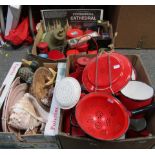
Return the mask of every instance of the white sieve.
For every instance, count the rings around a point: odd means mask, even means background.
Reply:
[[[57,103],[60,107],[60,108],[65,109],[69,109],[75,106],[79,100],[80,98],[81,92],[81,88],[79,83],[75,78],[69,77],[67,77],[63,79],[56,85],[54,93],[55,98]]]

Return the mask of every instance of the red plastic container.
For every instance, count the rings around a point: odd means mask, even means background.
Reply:
[[[44,42],[40,42],[39,44],[38,42],[37,49],[38,53],[44,54],[48,54],[48,43]]]

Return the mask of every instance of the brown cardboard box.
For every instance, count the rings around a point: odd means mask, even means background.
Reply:
[[[103,149],[101,148],[108,149],[129,149],[133,148],[137,149],[148,148],[153,148],[151,147],[155,146],[155,136],[142,138],[133,138],[121,140],[108,141],[104,141],[96,140],[92,138],[77,137],[73,136],[67,134],[62,131],[63,117],[63,111],[61,111],[61,118],[58,137],[62,148],[68,149],[70,148],[74,148],[79,149],[77,148],[83,149],[81,148],[93,149],[97,148],[98,149]],[[150,85],[151,85],[151,82],[147,73],[139,56],[137,55],[126,55],[131,62],[134,68],[136,69],[139,82],[140,81],[142,81]],[[80,55],[76,56],[75,54],[73,57],[73,55],[68,58],[67,65],[66,75],[68,75],[71,68],[72,68],[73,64],[73,60],[78,57],[80,57]],[[88,57],[93,57],[96,55],[88,55]]]
[[[38,32],[34,41],[34,44],[33,45],[31,54],[35,56],[36,58],[38,54],[37,51],[37,44],[41,41],[43,34],[45,31],[42,21],[40,23],[40,28],[39,26]],[[112,24],[109,24],[109,28],[108,29],[110,37],[112,40],[111,40],[113,43],[113,29]],[[41,58],[40,57],[38,58],[46,61],[49,60],[50,62],[50,59],[47,59]],[[62,61],[66,60],[67,59],[62,59]]]
[[[155,48],[155,31],[154,27],[155,23],[155,6],[116,6],[111,9],[110,17],[111,15],[111,21],[113,26],[114,32],[118,32],[118,35],[115,42],[115,47],[118,48]]]
[[[25,135],[21,136],[23,140],[21,141],[17,138],[15,134],[13,133],[8,132],[8,133],[2,131],[2,124],[0,120],[0,148],[61,148],[61,147],[58,140],[57,141],[57,137],[51,136],[44,136],[43,134],[31,135]],[[49,67],[57,71],[57,63],[52,62],[48,63],[46,63],[42,62],[45,67],[49,68]],[[2,118],[2,114],[3,106],[0,110],[0,118]]]

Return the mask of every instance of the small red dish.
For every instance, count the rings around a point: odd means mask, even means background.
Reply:
[[[58,50],[51,50],[48,54],[48,58],[52,60],[58,60],[66,58],[65,57],[65,55],[61,52]]]

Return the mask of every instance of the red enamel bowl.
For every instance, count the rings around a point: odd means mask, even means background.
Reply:
[[[57,50],[51,50],[48,54],[48,58],[52,60],[60,60],[65,58],[65,56],[61,51]]]
[[[83,84],[89,93],[90,92],[94,92],[95,90],[99,92],[115,93],[121,90],[128,82],[131,78],[132,70],[132,66],[128,59],[124,56],[115,52],[110,54],[110,63],[111,67],[110,68],[110,72],[109,71],[108,54],[106,53],[100,56],[98,56],[98,66],[96,66],[96,58],[92,59],[90,63],[86,66],[83,72],[82,78]],[[98,68],[97,75],[96,77],[96,68]],[[109,74],[111,71],[111,83],[110,80],[110,76]],[[110,86],[111,84],[111,88]],[[96,87],[97,85],[97,89]]]

